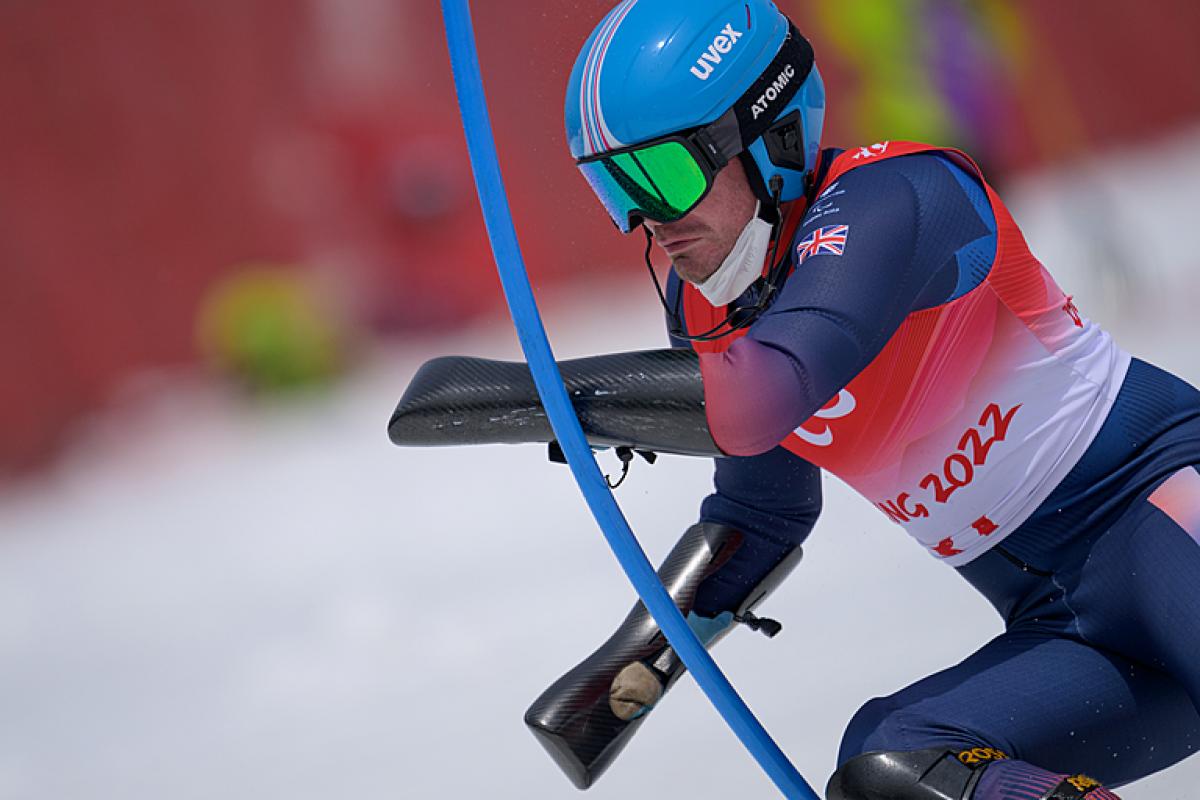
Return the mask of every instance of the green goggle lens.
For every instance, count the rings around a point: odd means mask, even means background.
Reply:
[[[681,141],[667,141],[628,151],[605,156],[578,164],[581,171],[619,228],[627,234],[632,228],[629,218],[631,214],[641,215],[660,222],[669,222],[679,219],[692,209],[706,193],[709,183],[706,174],[688,148]]]

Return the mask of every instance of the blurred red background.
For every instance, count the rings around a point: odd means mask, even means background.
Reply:
[[[71,439],[77,422],[110,402],[130,375],[197,362],[196,320],[204,298],[217,281],[254,264],[272,263],[321,279],[360,329],[385,337],[452,327],[501,304],[466,159],[437,4],[412,0],[188,2],[98,4],[64,0],[55,3],[11,2],[0,5],[0,154],[0,356],[9,389],[0,396],[0,477],[45,463]],[[925,0],[908,4],[845,0],[782,4],[814,42],[830,96],[826,144],[844,146],[889,138],[920,138],[967,147],[997,179],[1102,148],[1123,147],[1200,118],[1200,54],[1192,40],[1200,25],[1200,5],[1182,0],[1143,3]],[[566,3],[475,3],[475,25],[504,173],[530,273],[540,288],[586,273],[640,278],[640,237],[619,238],[577,175],[566,152],[561,120],[565,80],[578,47],[611,3],[583,0]]]

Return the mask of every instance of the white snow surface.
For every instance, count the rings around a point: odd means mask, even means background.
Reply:
[[[255,408],[186,380],[96,427],[56,474],[0,495],[0,799],[173,800],[255,798],[555,798],[577,794],[524,727],[521,714],[540,691],[610,635],[635,598],[564,467],[547,462],[543,446],[397,449],[384,431],[391,407],[422,360],[451,353],[517,358],[517,342],[507,321],[498,319],[444,339],[417,341],[380,352],[335,393]],[[821,790],[832,768],[843,727],[860,704],[956,662],[1002,629],[987,602],[838,481],[827,477],[825,510],[796,574],[762,608],[786,626],[775,641],[740,630],[714,652],[723,669],[808,781]],[[1010,186],[1014,209],[1033,245],[1088,315],[1110,328],[1127,350],[1200,382],[1195,318],[1184,298],[1196,290],[1195,200],[1168,243],[1159,243],[1154,268],[1177,288],[1161,306],[1088,278],[1086,252],[1060,219],[1077,174],[1068,170]],[[680,682],[589,796],[600,798],[778,796],[769,782],[690,679]],[[661,318],[648,285],[583,287],[548,304],[547,326],[559,358],[663,345]],[[656,564],[691,522],[711,484],[709,462],[665,456],[653,467],[639,461],[617,497]],[[1135,213],[1198,181],[1200,136],[1164,143],[1156,169],[1132,192],[1120,179],[1129,166],[1084,165]],[[1193,759],[1123,790],[1126,800],[1178,800],[1197,796],[1200,759]]]

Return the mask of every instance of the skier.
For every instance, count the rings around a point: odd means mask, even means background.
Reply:
[[[811,46],[770,0],[624,0],[605,16],[582,48],[569,81],[565,116],[572,157],[621,232],[642,231],[672,262],[663,303],[673,346],[697,352],[708,430],[724,455],[715,460],[715,489],[660,573],[701,639],[711,645],[740,621],[771,631],[751,610],[793,569],[821,508],[819,469],[839,476],[985,596],[1005,620],[1005,632],[959,663],[886,697],[869,700],[848,724],[827,793],[832,800],[879,798],[1013,800],[1117,797],[1109,790],[1177,763],[1200,745],[1200,393],[1179,379],[1124,352],[1064,294],[1032,254],[1005,206],[967,155],[945,148],[891,140],[840,150],[819,147],[826,98]],[[581,757],[582,739],[548,725],[546,715],[579,687],[605,679],[611,714],[625,724],[641,720],[684,669],[643,610],[639,608],[596,655],[557,683],[526,717],[561,764],[586,786],[625,742],[617,726]]]

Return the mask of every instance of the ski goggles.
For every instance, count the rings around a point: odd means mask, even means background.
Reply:
[[[696,207],[710,191],[717,173],[770,128],[778,114],[769,111],[786,107],[810,72],[814,63],[812,48],[793,26],[770,66],[733,106],[714,122],[695,129],[657,138],[643,143],[578,159],[575,163],[620,230],[628,234],[646,218],[663,223],[677,221]]]
[[[577,166],[620,230],[627,234],[641,222],[642,217],[665,223],[680,219],[692,210],[709,192],[719,167],[701,151],[694,140],[685,136],[671,136],[634,147],[608,152],[580,160]]]

